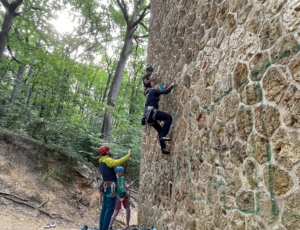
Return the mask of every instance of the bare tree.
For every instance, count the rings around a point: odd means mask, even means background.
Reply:
[[[146,15],[149,13],[150,5],[149,3],[143,10],[142,7],[146,0],[134,0],[134,9],[131,17],[129,16],[126,3],[122,0],[116,0],[118,5],[122,12],[125,20],[127,24],[125,37],[124,42],[117,66],[112,83],[110,87],[109,95],[108,96],[107,105],[113,109],[115,106],[117,98],[121,84],[126,63],[131,53],[133,44],[133,39],[139,37],[134,35],[134,31],[135,32],[139,24],[141,24]],[[103,122],[102,129],[102,135],[104,136],[104,140],[108,142],[111,130],[113,118],[111,113],[110,113],[109,109],[106,109]]]

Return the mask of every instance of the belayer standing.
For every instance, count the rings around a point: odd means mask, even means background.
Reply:
[[[131,150],[129,150],[127,155],[124,157],[118,160],[112,159],[112,152],[109,148],[108,146],[103,146],[99,148],[99,153],[102,157],[99,161],[99,165],[100,171],[102,175],[104,183],[104,188],[102,207],[100,217],[100,230],[108,230],[110,220],[115,208],[116,197],[114,196],[116,195],[115,190],[117,179],[116,173],[115,172],[114,167],[119,166],[126,162],[130,158],[131,152]]]
[[[166,113],[159,111],[158,110],[159,106],[158,104],[160,99],[160,95],[170,93],[175,84],[173,83],[165,90],[164,90],[162,85],[158,84],[153,88],[148,88],[145,93],[146,95],[145,103],[144,118],[147,123],[152,126],[158,132],[161,148],[163,154],[170,154],[170,153],[166,148],[166,146],[165,141],[169,141],[172,139],[166,136],[169,132],[172,121],[172,116]],[[164,121],[164,123],[163,127],[159,126],[161,125],[156,121]]]
[[[152,87],[151,83],[152,81],[155,86],[156,82],[157,79],[155,74],[153,74],[153,70],[154,70],[151,66],[147,66],[149,67],[146,67],[146,74],[142,77],[144,88],[144,95],[146,95],[145,93],[148,88],[152,88]]]

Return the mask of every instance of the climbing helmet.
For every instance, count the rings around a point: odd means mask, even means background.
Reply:
[[[107,150],[108,152],[109,148],[108,146],[101,146],[99,149],[99,155],[101,155],[101,156],[105,154]]]
[[[164,89],[162,85],[160,84],[156,85],[161,89],[159,90],[163,90]]]
[[[117,172],[124,172],[124,168],[122,166],[118,166],[116,169]]]

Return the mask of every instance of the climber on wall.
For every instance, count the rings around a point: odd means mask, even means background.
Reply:
[[[147,123],[152,126],[158,132],[161,148],[163,154],[170,154],[170,153],[166,148],[165,140],[170,142],[171,138],[167,137],[172,121],[172,116],[166,113],[159,111],[158,110],[159,106],[158,103],[160,99],[160,95],[162,94],[166,94],[170,93],[175,84],[176,83],[172,83],[166,90],[164,90],[162,85],[158,84],[153,88],[148,88],[146,91],[145,107],[144,114],[144,118]],[[162,128],[159,123],[156,121],[164,121],[164,124]]]
[[[146,69],[146,74],[142,77],[144,88],[144,95],[146,95],[145,93],[148,88],[152,88],[151,82],[153,82],[154,86],[156,84],[156,80],[157,80],[156,74],[153,74],[153,70],[155,70],[150,66],[149,65]],[[152,75],[154,76],[151,76]]]
[[[116,201],[114,188],[116,187],[117,178],[116,175],[114,168],[115,166],[119,166],[126,162],[130,157],[131,153],[131,150],[129,150],[127,155],[124,157],[118,160],[110,158],[112,157],[112,152],[109,148],[108,146],[103,146],[99,148],[99,153],[102,157],[99,161],[99,165],[100,171],[102,175],[104,183],[103,185],[105,189],[104,188],[103,197],[102,208],[100,216],[100,230],[108,230],[110,220],[115,208],[115,203]]]

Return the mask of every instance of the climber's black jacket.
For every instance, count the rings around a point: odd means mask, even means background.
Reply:
[[[152,106],[156,109],[160,108],[159,107],[158,103],[160,99],[161,98],[159,98],[161,94],[166,94],[170,93],[173,87],[174,86],[170,86],[165,90],[161,90],[150,88],[147,89],[146,92],[145,106]]]

